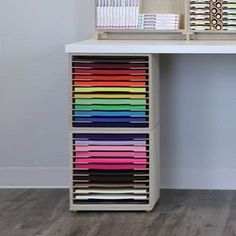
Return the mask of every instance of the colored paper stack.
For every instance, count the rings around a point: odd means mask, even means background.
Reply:
[[[146,30],[178,30],[179,28],[179,15],[177,14],[164,14],[146,13],[142,13],[144,14],[139,14],[139,29]]]
[[[149,134],[143,134],[133,133],[131,134],[88,134],[73,134],[73,203],[78,204],[107,203],[111,202],[120,203],[131,203],[142,204],[147,203],[149,196]]]
[[[73,100],[72,117],[73,127],[148,127],[149,118],[148,77],[148,57],[142,57],[85,57],[82,56],[78,57],[74,57],[72,73],[73,77],[72,86]]]
[[[190,5],[190,27],[192,30],[196,30],[200,31],[205,30],[213,30],[217,31],[226,30],[236,30],[236,0],[191,0]]]

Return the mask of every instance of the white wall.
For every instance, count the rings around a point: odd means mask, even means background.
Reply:
[[[68,118],[68,98],[67,57],[64,52],[64,44],[88,38],[93,31],[94,13],[92,0],[53,0],[49,1],[15,0],[4,1],[0,0],[0,136],[0,186],[68,186]],[[236,128],[235,124],[236,116],[236,93],[235,64],[236,56],[178,55],[163,55],[161,59],[161,175],[162,187],[177,188],[226,188],[236,189]]]
[[[68,185],[68,167],[68,93],[67,56],[64,52],[64,44],[88,38],[94,30],[93,1],[77,0],[42,0],[38,1],[26,0],[0,0],[0,107],[0,186],[17,185]]]
[[[236,55],[174,55],[170,56],[162,56],[161,65],[161,146],[162,186],[172,188],[205,188],[228,189],[236,189],[236,91],[236,78],[235,74],[236,60]]]

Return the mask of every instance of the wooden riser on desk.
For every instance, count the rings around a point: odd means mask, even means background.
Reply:
[[[220,40],[225,41],[236,40],[236,31],[195,31],[190,29],[190,0],[141,0],[140,13],[170,13],[179,14],[180,18],[180,30],[174,30],[176,31],[168,30],[140,30],[124,29],[126,30],[118,29],[100,29],[95,33],[94,38],[98,40],[188,40],[215,40],[219,41]],[[94,4],[94,10],[96,7]]]
[[[236,31],[227,31],[217,32],[199,31],[195,31],[195,32],[190,34],[189,36],[189,40],[199,40],[220,41],[227,41],[236,40]]]
[[[185,35],[183,30],[170,31],[168,30],[163,31],[147,30],[100,30],[96,32],[95,38],[98,40],[186,40],[186,35]]]
[[[105,31],[100,30],[96,32],[95,37],[98,40],[161,40],[159,41],[168,40],[178,40],[187,41],[191,40],[195,41],[200,40],[205,40],[218,41],[220,40],[225,41],[229,41],[236,40],[236,31],[220,31],[222,32],[214,31],[192,31],[188,30],[170,31],[161,31],[139,30],[103,30]]]

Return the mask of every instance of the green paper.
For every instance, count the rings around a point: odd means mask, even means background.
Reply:
[[[146,99],[75,99],[75,104],[82,105],[91,105],[95,104],[104,105],[119,105],[123,104],[132,105],[146,105],[147,103]]]
[[[122,105],[115,106],[113,105],[89,105],[91,106],[83,105],[74,105],[74,109],[77,110],[85,111],[86,110],[93,110],[110,111],[121,111],[125,110],[136,111],[142,111],[146,110],[146,106],[140,106]]]

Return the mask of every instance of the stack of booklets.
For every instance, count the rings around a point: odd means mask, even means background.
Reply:
[[[178,30],[179,28],[179,15],[177,14],[164,14],[146,13],[142,13],[144,14],[139,14],[139,29],[146,30]]]
[[[200,0],[191,0],[190,5],[190,26],[192,30],[209,30],[211,29],[211,25],[210,12],[211,14],[210,7],[210,1]]]
[[[227,1],[223,1],[222,7],[223,7],[222,19],[223,25],[223,30],[229,30],[236,31],[236,0],[229,0]]]
[[[223,0],[225,1],[219,0],[191,0],[190,5],[190,26],[192,30],[214,30],[218,31],[225,30],[236,30],[236,0]]]
[[[148,91],[149,87],[148,76],[148,57],[131,57],[122,57],[104,56],[94,57],[79,56],[73,58],[73,82],[72,80],[73,103],[72,107],[73,127],[148,127],[149,119],[149,104]]]
[[[74,203],[80,203],[80,204],[112,202],[120,203],[129,202],[137,204],[142,204],[147,203],[149,194],[149,149],[148,140],[149,138],[147,134],[84,134],[73,134],[73,179]]]
[[[96,14],[97,16],[97,29],[137,29],[138,27],[138,18],[139,14],[140,0],[97,0]]]

